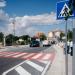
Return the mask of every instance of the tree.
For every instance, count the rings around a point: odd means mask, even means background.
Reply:
[[[4,35],[1,31],[0,33],[0,42],[3,42],[3,39]]]
[[[69,40],[69,41],[73,39],[73,32],[70,30],[68,30],[67,36],[67,40]]]
[[[13,41],[17,42],[15,41],[19,40],[19,37],[17,36],[13,36]]]
[[[63,38],[65,35],[62,31],[60,34],[60,40],[62,40],[62,36]]]
[[[70,10],[69,14],[70,12],[71,16],[74,10],[75,12],[75,0],[69,0],[69,4],[68,2]]]
[[[12,45],[13,37],[15,37],[11,34],[10,34],[6,36],[6,45]]]
[[[45,34],[41,34],[43,35],[40,35],[40,41],[46,40],[46,38],[47,38]]]
[[[18,39],[19,41],[19,37],[17,36],[15,36],[11,34],[10,34],[6,36],[6,45],[10,45],[15,44]]]
[[[19,38],[25,41],[25,42],[27,45],[30,41],[30,36],[28,35],[22,35],[24,36],[20,36]]]

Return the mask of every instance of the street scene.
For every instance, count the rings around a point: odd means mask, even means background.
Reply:
[[[0,0],[0,75],[74,75],[74,67],[73,65],[75,61],[74,58],[74,46],[74,28],[75,23],[74,19],[75,15],[75,10],[74,6],[75,2],[72,0],[65,1],[59,0],[55,1],[55,0],[52,1],[48,0],[36,0],[38,1],[32,0]]]

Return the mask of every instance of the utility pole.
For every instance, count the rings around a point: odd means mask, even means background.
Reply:
[[[3,39],[4,44],[4,48],[6,46],[5,37],[5,33]]]
[[[12,23],[13,25],[13,34],[15,38],[15,21],[14,19]],[[12,38],[12,43],[14,46],[15,43],[14,38]]]
[[[13,22],[13,33],[15,37],[15,19]]]

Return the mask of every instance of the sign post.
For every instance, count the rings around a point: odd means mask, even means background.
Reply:
[[[67,22],[68,18],[72,18],[75,17],[75,13],[73,12],[72,14],[68,13],[70,12],[69,3],[69,1],[61,1],[63,2],[58,2],[57,5],[57,19],[60,20],[62,19],[63,21],[65,19],[66,24],[65,25],[65,34],[66,32],[65,36],[66,34],[65,45],[65,50],[66,48],[65,55],[65,63],[66,67],[65,65],[66,75],[68,75],[68,60],[67,47]]]
[[[65,49],[66,53],[65,58],[65,62],[66,66],[65,64],[66,75],[68,75],[68,59],[67,48],[67,20],[64,21],[66,21],[65,30],[65,34],[66,32],[65,36],[66,34],[65,45],[66,48]]]

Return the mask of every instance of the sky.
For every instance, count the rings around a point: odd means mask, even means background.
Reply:
[[[58,29],[63,30],[65,29],[65,25],[64,21],[58,20],[56,18],[56,3],[62,0],[0,0],[0,32],[2,32],[6,35],[10,33],[10,34],[13,33],[13,21],[15,25],[16,36],[17,35],[27,35],[27,34],[31,36],[32,36],[38,32],[43,32],[47,35],[48,32],[53,30],[57,30]],[[69,27],[70,29],[72,25],[69,25]]]

